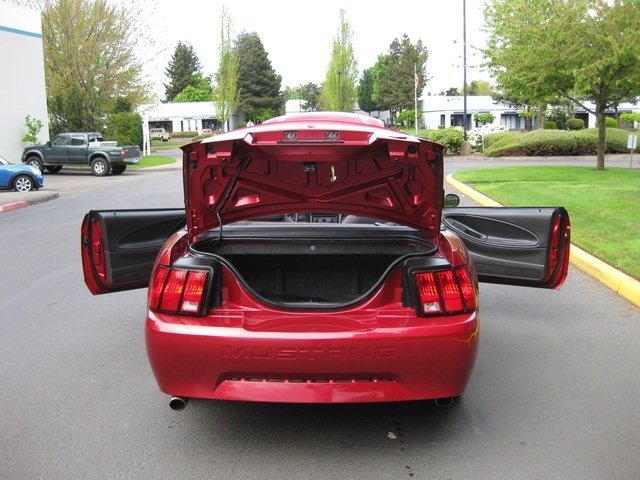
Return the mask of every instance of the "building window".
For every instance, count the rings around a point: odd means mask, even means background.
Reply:
[[[509,129],[510,130],[518,130],[518,120],[517,115],[513,114],[502,114],[501,117],[501,125]]]

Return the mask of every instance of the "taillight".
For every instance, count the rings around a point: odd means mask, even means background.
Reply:
[[[209,273],[205,271],[174,269],[163,266],[157,266],[154,277],[150,286],[148,303],[151,310],[173,314],[197,315],[201,313]]]
[[[464,266],[453,270],[421,272],[415,274],[415,282],[420,304],[418,309],[420,314],[425,316],[438,315],[448,315],[471,312],[477,308],[477,293],[473,282],[468,271]]]

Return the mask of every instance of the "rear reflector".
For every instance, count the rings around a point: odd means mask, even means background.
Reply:
[[[434,315],[449,315],[470,312],[477,308],[477,293],[468,271],[464,266],[453,270],[422,272],[414,274],[420,305],[419,311],[421,315],[427,316]]]
[[[165,313],[196,315],[200,314],[208,277],[208,272],[201,271],[172,269],[162,266],[158,266],[149,291],[149,309]]]

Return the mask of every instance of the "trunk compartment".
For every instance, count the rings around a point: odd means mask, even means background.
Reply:
[[[370,294],[376,291],[387,277],[408,258],[433,255],[435,247],[420,234],[408,228],[404,234],[395,229],[386,232],[387,227],[373,227],[369,229],[313,228],[303,227],[304,231],[290,227],[272,230],[269,235],[253,231],[251,237],[236,230],[228,233],[225,227],[223,238],[218,242],[215,233],[211,238],[194,243],[191,250],[194,255],[212,256],[234,273],[240,283],[251,292],[269,302],[280,305],[336,306],[364,300]]]

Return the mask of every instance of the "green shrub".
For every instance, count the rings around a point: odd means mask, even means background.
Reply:
[[[577,131],[539,130],[526,133],[512,135],[516,132],[506,132],[487,137],[489,141],[485,151],[485,155],[494,157],[499,156],[572,156],[595,155],[597,151],[598,129],[584,129]],[[606,153],[623,153],[627,151],[626,145],[628,132],[624,130],[611,128],[606,130]]]
[[[142,126],[142,119],[140,114],[124,112],[108,115],[106,123],[107,127],[104,133],[106,139],[117,141],[119,145],[134,146],[141,146],[143,141]]]
[[[547,130],[555,130],[557,127],[557,123],[551,120],[546,120],[544,124],[544,129]]]
[[[568,116],[565,110],[561,108],[555,107],[545,114],[547,119],[556,123],[556,129],[563,130],[567,129],[566,124],[568,120]]]
[[[633,127],[635,123],[640,123],[640,112],[631,112],[627,113],[621,113],[620,116],[620,120],[623,122],[629,123]]]
[[[171,133],[171,137],[174,138],[191,138],[198,135],[198,132],[194,131],[184,131],[180,132],[176,131]]]
[[[616,128],[607,128],[606,133],[606,153],[628,153],[629,149],[627,148],[627,144],[629,133],[627,130]]]
[[[499,132],[490,134],[485,137],[485,149],[492,145],[500,141],[507,141],[504,139],[514,139],[523,133],[519,131],[508,131],[504,132]]]
[[[459,154],[464,140],[464,135],[461,129],[454,127],[450,127],[450,128],[434,130],[424,130],[419,133],[422,137],[443,145],[446,146],[445,153],[450,154]]]
[[[582,119],[576,118],[572,118],[568,120],[567,119],[566,126],[568,130],[580,130],[585,128],[585,123]]]
[[[605,116],[605,128],[618,128],[618,123],[616,119],[612,117],[607,116],[606,118]]]

